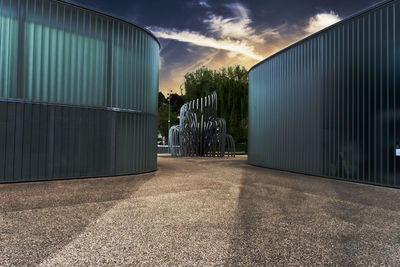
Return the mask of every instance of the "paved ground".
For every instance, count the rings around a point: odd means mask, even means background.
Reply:
[[[159,158],[159,172],[136,176],[0,185],[0,265],[62,265],[67,266],[90,265],[241,265],[333,265],[342,266],[365,265],[400,265],[400,190],[338,181],[283,172],[248,166],[244,157],[233,159],[175,159],[163,156]]]

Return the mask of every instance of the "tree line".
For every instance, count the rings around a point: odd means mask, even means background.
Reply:
[[[236,66],[224,67],[218,70],[214,70],[202,67],[193,72],[187,73],[184,77],[185,95],[171,94],[171,126],[178,124],[178,118],[180,107],[186,102],[209,95],[216,90],[218,97],[218,117],[224,118],[227,123],[227,132],[232,135],[237,143],[247,143],[248,113],[248,71],[242,66]],[[168,137],[168,100],[160,91],[159,96],[159,131],[162,136]]]

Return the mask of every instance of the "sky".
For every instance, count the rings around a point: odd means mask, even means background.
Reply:
[[[179,94],[183,86],[185,74],[203,66],[213,69],[240,64],[248,69],[256,63],[304,37],[380,2],[375,0],[247,0],[132,0],[69,0],[71,2],[111,14],[139,25],[152,31],[161,43],[160,54],[160,86],[159,90],[165,94],[171,90]]]

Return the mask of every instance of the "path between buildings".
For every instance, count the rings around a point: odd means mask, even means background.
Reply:
[[[249,166],[245,157],[216,159],[212,158],[189,159],[160,156],[157,172],[133,176],[10,184],[0,185],[0,265],[40,265],[44,266],[113,265],[181,265],[186,266],[203,265],[286,265],[400,265],[400,190],[321,178]]]

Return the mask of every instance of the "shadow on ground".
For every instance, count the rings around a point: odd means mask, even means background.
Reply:
[[[231,257],[225,264],[230,265],[286,265],[338,265],[342,266],[398,264],[400,259],[398,251],[400,236],[398,232],[400,215],[399,190],[353,183],[291,173],[245,165],[242,161],[236,168],[241,168],[242,176],[237,211],[237,222],[231,239],[230,252]]]
[[[33,183],[0,186],[0,265],[34,265],[38,263],[51,266],[112,265],[157,265],[208,266],[217,265],[244,266],[300,266],[332,265],[337,266],[364,266],[377,265],[398,266],[400,262],[400,190],[347,182],[268,169],[248,165],[245,157],[229,158],[184,158],[158,157],[159,171],[147,175]]]
[[[154,173],[140,175],[105,178],[99,178],[53,181],[12,184],[0,184],[0,263],[7,265],[25,266],[38,264],[53,253],[59,250],[86,229],[88,225],[110,209],[120,200],[128,198],[144,184],[154,177]]]

